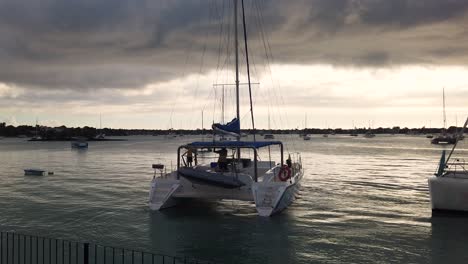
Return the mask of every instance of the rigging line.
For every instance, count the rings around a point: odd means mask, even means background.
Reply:
[[[259,9],[259,7],[257,1],[253,1],[255,4],[255,9],[258,16],[258,18],[260,26],[260,30],[265,51],[268,64],[268,68],[270,73],[270,77],[272,82],[273,87],[276,84],[273,80],[273,76],[270,64],[271,64],[270,57],[271,55],[271,60],[273,60],[273,55],[270,43],[266,32],[264,29],[264,21],[263,16]],[[275,99],[278,105],[278,95],[276,94],[277,90],[273,89],[273,94],[275,95]],[[284,123],[283,120],[282,116],[280,111],[278,110],[279,113],[280,123]],[[282,105],[284,105],[284,97],[280,96]],[[293,147],[296,149],[295,143],[293,141]],[[278,88],[278,90],[280,90],[280,86],[281,85],[277,84]],[[286,122],[286,124],[289,128],[289,122]],[[286,118],[286,121],[288,121],[288,118]],[[287,145],[285,149],[288,149]]]
[[[208,35],[208,31],[205,32],[205,36],[203,39],[203,49],[200,64],[196,82],[196,86],[195,91],[193,95],[193,98],[194,102],[197,102],[198,93],[200,76],[201,76],[204,64],[204,58],[206,50]],[[212,8],[213,2],[209,1],[208,16],[208,22],[209,26],[211,24]],[[197,118],[193,118],[191,123],[190,126],[193,127],[194,123],[192,122],[197,122],[198,120]],[[194,111],[195,104],[191,104],[191,111],[189,112],[193,113]]]
[[[272,85],[275,86],[275,83],[272,76],[273,76],[272,70],[270,65],[273,59],[273,55],[271,50],[271,46],[269,42],[268,37],[264,37],[266,36],[266,32],[265,32],[262,27],[261,31],[263,35],[262,34],[262,39],[266,45],[265,50],[268,63],[268,67],[270,74]],[[281,95],[279,96],[278,95],[278,91],[274,89],[273,88],[273,93],[275,96],[275,100],[279,103],[278,97],[281,99],[281,102],[284,106],[284,99]],[[260,22],[263,26],[263,17],[261,13],[262,12],[258,12],[260,18]],[[284,123],[283,120],[281,113],[279,113],[280,123]],[[286,124],[289,128],[289,125],[287,121]],[[278,85],[278,90],[279,88],[279,83]],[[286,120],[288,120],[287,117]]]
[[[221,61],[221,57],[223,45],[223,40],[224,24],[224,20],[225,18],[224,13],[225,5],[225,1],[222,1],[222,6],[221,11],[222,12],[218,13],[218,19],[220,22],[219,38],[218,45],[218,54],[216,72],[216,83],[218,80],[218,75],[220,67]]]
[[[253,111],[252,94],[251,84],[250,71],[249,61],[248,48],[248,43],[246,26],[245,13],[244,4],[244,0],[241,0],[242,10],[243,22],[244,38],[245,48],[246,62],[248,81],[249,92],[250,102],[250,108],[252,124],[252,129],[255,131],[254,113]],[[256,140],[254,131],[253,136],[254,141]]]
[[[223,72],[224,78],[225,76],[224,83],[225,83],[229,82],[228,81],[229,70],[226,69],[229,68],[231,63],[230,59],[231,35],[231,24],[232,16],[231,12],[227,12],[228,16],[225,16],[227,21],[227,29],[224,31],[226,43],[226,56],[219,72]],[[231,9],[231,1],[228,1],[229,5],[229,6],[226,8]],[[216,81],[218,82],[218,76]]]
[[[190,47],[186,50],[186,57],[183,69],[183,71],[181,79],[184,79],[186,75],[187,67],[188,63],[190,59],[190,55],[192,50],[190,45]],[[175,107],[177,104],[177,102],[179,99],[180,94],[184,91],[177,91],[175,101],[176,103],[172,104],[170,115],[170,120],[171,130],[173,127],[172,120],[174,112]]]

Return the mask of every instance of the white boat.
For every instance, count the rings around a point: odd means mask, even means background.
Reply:
[[[42,138],[39,134],[39,130],[38,132],[39,127],[38,123],[38,119],[36,118],[35,132],[34,135],[29,141],[41,141],[42,139]]]
[[[458,141],[456,141],[447,159],[445,157],[445,149],[442,153],[438,170],[435,176],[429,177],[428,181],[430,196],[432,211],[444,210],[459,211],[468,211],[468,164],[465,159],[457,158],[452,159],[452,155],[456,148]],[[468,123],[468,117],[461,132],[462,135]]]
[[[368,131],[364,134],[365,139],[366,138],[374,138],[375,136],[374,132],[373,134],[371,130],[370,130]]]
[[[306,133],[307,129],[307,113],[305,113],[304,125],[304,129],[303,134],[302,132],[299,136],[303,138],[305,140],[310,140],[310,136]]]
[[[103,134],[102,125],[102,116],[100,113],[100,127],[98,132],[100,132],[93,138],[96,140],[104,140],[106,135],[105,134],[104,132]]]
[[[238,0],[234,0],[235,33],[234,38],[236,57],[236,109],[237,117],[225,125],[213,124],[212,129],[219,133],[223,131],[237,140],[226,141],[194,142],[180,146],[177,151],[177,165],[174,171],[165,174],[163,165],[153,166],[155,173],[151,183],[149,195],[149,209],[154,210],[159,210],[177,205],[181,200],[189,198],[215,200],[229,199],[254,202],[257,212],[261,216],[270,216],[286,208],[293,202],[300,187],[300,183],[303,177],[303,169],[300,154],[288,154],[286,160],[282,141],[255,141],[255,134],[254,141],[240,141],[239,68],[238,26],[237,19]],[[209,149],[220,156],[201,155],[198,150]],[[274,156],[280,159],[278,163],[270,158]],[[259,151],[266,148],[271,149],[271,156],[269,151]],[[247,76],[250,76],[249,70],[247,64]],[[250,77],[248,83],[250,89]],[[260,153],[267,157],[261,157]],[[274,153],[274,149],[279,151]]]
[[[369,128],[363,136],[366,138],[374,138],[375,136],[375,135],[372,130],[371,125],[371,121],[369,121]]]
[[[445,88],[443,88],[443,128],[440,134],[436,137],[431,139],[431,144],[447,145],[448,144],[455,144],[459,138],[457,140],[457,135],[452,134],[447,132],[446,125],[446,120],[445,101]],[[459,134],[463,136],[463,133]]]
[[[264,139],[267,140],[271,140],[275,138],[273,134],[271,134],[270,116],[270,112],[268,108],[268,129],[270,133],[266,134],[264,134]]]
[[[72,148],[80,149],[84,149],[88,148],[88,143],[84,137],[78,137],[70,143]]]
[[[194,142],[178,147],[177,170],[165,174],[155,175],[152,181],[149,196],[149,207],[153,210],[159,210],[177,205],[183,198],[194,198],[214,200],[228,199],[254,202],[259,216],[270,216],[288,207],[294,200],[299,189],[303,174],[301,159],[299,155],[294,156],[294,161],[290,158],[284,163],[283,143],[276,141],[230,141],[218,142]],[[188,166],[184,152],[189,149],[197,151],[208,148],[214,151],[227,150],[230,154],[225,168],[221,168],[220,164],[208,159],[207,162],[198,164],[196,157],[194,166]],[[260,161],[257,157],[260,149],[274,146],[279,146],[280,164],[266,158]],[[238,152],[252,155],[253,159],[235,157]]]

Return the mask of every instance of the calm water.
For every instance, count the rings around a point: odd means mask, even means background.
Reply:
[[[151,164],[161,162],[168,164],[175,161],[177,145],[193,140],[186,137],[167,139],[163,137],[130,137],[125,142],[90,142],[89,150],[81,151],[71,150],[68,142],[26,142],[22,139],[0,139],[0,226],[3,231],[11,231],[142,249],[174,255],[183,255],[226,263],[305,263],[316,262],[339,263],[468,263],[468,217],[440,216],[431,218],[431,213],[426,178],[435,172],[442,147],[429,144],[429,140],[423,137],[407,136],[378,136],[372,139],[354,138],[346,136],[314,137],[308,143],[296,135],[282,137],[290,151],[301,151],[306,171],[300,198],[288,209],[272,218],[258,218],[253,204],[228,201],[213,203],[188,204],[161,212],[151,212],[146,207],[149,183],[152,177]],[[45,177],[24,176],[22,169],[33,167],[43,168],[56,173]],[[468,156],[466,141],[460,148],[464,157]]]

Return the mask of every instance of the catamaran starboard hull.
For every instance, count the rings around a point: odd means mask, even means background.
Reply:
[[[253,188],[253,193],[255,200],[257,212],[259,216],[268,217],[280,212],[287,208],[296,198],[300,188],[300,183],[296,183],[290,185],[277,188],[276,191],[270,192],[273,190],[266,191],[264,190],[269,188],[268,186],[254,185]]]

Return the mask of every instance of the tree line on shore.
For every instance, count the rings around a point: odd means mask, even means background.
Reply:
[[[7,137],[28,137],[39,136],[44,139],[57,140],[68,140],[75,137],[80,137],[93,138],[99,134],[104,134],[108,136],[152,135],[191,135],[212,134],[212,130],[208,129],[197,129],[193,130],[185,129],[168,129],[164,130],[148,129],[119,129],[107,128],[99,129],[87,126],[81,127],[71,127],[61,126],[57,127],[37,126],[21,125],[17,126],[7,125],[4,123],[0,123],[0,136]],[[332,133],[341,134],[348,134],[352,133],[363,134],[370,130],[366,128],[344,129],[340,128],[332,129],[306,128],[308,129],[255,129],[257,130],[248,129],[242,130],[242,133],[249,134],[263,134],[267,133],[278,134],[328,134]],[[375,134],[436,134],[441,133],[442,128],[406,128],[408,127],[401,128],[397,126],[390,128],[384,128],[380,127],[375,129],[369,129]],[[452,126],[447,129],[447,133],[455,133],[462,129],[458,127]]]

